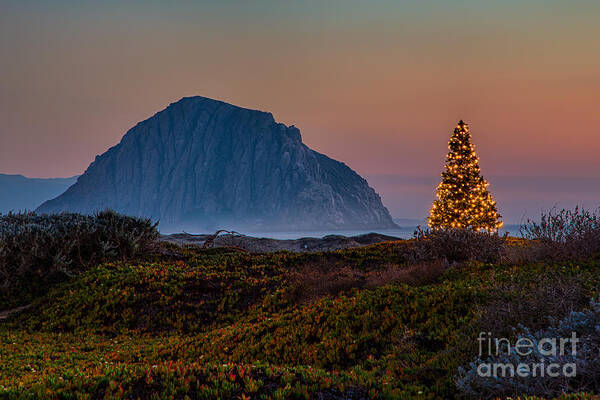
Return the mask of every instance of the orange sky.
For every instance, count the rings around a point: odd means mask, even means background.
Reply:
[[[469,122],[485,176],[599,177],[600,167],[600,23],[600,2],[591,0],[461,1],[344,1],[291,3],[270,1],[246,2],[138,2],[5,2],[0,19],[0,172],[39,177],[67,176],[82,173],[95,156],[118,142],[127,129],[183,96],[199,95],[220,99],[241,106],[271,111],[278,121],[298,126],[308,146],[343,161],[363,175],[437,176],[441,170],[449,136],[458,118]],[[376,187],[386,197],[389,188]]]

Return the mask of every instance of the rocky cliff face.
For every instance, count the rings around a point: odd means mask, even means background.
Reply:
[[[41,205],[36,211],[46,213],[64,211],[87,213],[110,208],[125,214],[149,217],[160,220],[160,229],[175,230],[187,229],[202,230],[219,228],[242,229],[345,229],[394,227],[391,217],[378,195],[365,180],[344,164],[312,150],[302,143],[299,130],[274,121],[272,114],[243,108],[202,97],[193,97],[182,99],[129,130],[120,143],[96,158],[83,175],[62,195]]]

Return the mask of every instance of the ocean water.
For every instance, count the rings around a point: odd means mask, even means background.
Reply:
[[[249,236],[255,237],[279,239],[296,239],[309,237],[314,238],[321,238],[329,235],[356,236],[371,233],[377,233],[404,239],[408,239],[413,237],[414,233],[417,229],[417,225],[409,225],[405,226],[401,226],[397,229],[361,230],[327,230],[303,231],[263,232],[239,231],[239,233]],[[520,236],[519,229],[520,225],[515,225],[509,224],[501,229],[500,234],[508,232],[510,236]]]

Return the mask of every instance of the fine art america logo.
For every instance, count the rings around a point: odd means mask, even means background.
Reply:
[[[568,361],[573,361],[573,357],[577,355],[577,344],[580,340],[573,331],[570,338],[544,338],[535,341],[527,337],[521,337],[513,343],[507,338],[493,338],[491,332],[481,332],[478,337],[479,351],[480,360],[487,356],[488,362],[480,362],[477,368],[477,374],[482,377],[510,378],[516,376],[525,378],[530,377],[575,377],[577,372],[575,363]],[[536,360],[536,362],[521,362],[527,360]]]

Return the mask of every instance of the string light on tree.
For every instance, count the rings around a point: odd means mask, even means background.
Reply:
[[[436,195],[437,199],[433,203],[428,221],[429,226],[433,229],[446,228],[464,228],[478,231],[485,230],[491,232],[497,231],[503,224],[497,211],[496,203],[487,188],[489,184],[481,175],[478,158],[472,143],[468,125],[460,120],[449,142],[449,152],[446,158],[445,171],[441,174],[442,180],[437,188]]]

